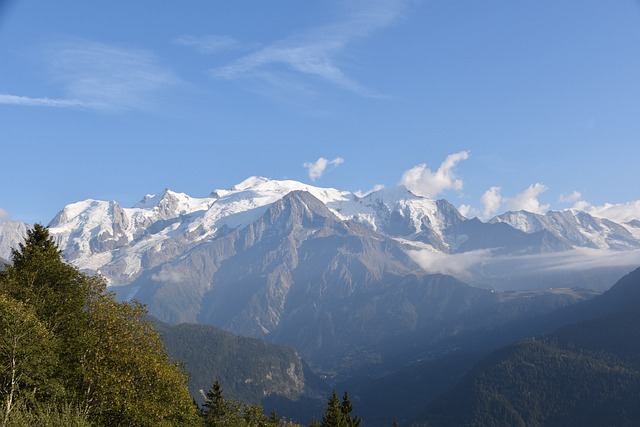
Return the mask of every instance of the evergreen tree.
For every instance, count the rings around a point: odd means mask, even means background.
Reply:
[[[140,304],[117,303],[111,295],[105,292],[106,286],[102,278],[88,276],[64,261],[47,228],[37,224],[27,235],[24,243],[12,253],[14,263],[0,273],[0,401],[4,406],[5,421],[20,397],[26,404],[23,415],[34,409],[35,400],[72,403],[86,409],[86,415],[102,426],[155,426],[172,425],[187,426],[201,424],[186,387],[186,377],[178,366],[170,362],[159,336],[149,322],[145,321],[146,311]]]
[[[221,383],[217,379],[206,395],[206,400],[203,405],[206,409],[204,415],[206,426],[218,426],[226,416],[226,403],[223,394]]]
[[[359,427],[361,421],[360,417],[356,414],[352,419],[351,414],[354,408],[349,398],[347,390],[345,391],[343,397],[340,407],[343,417],[345,424],[349,427]]]
[[[321,427],[347,427],[348,425],[344,416],[341,404],[339,400],[335,389],[333,389],[331,397],[328,400],[326,409],[322,419]]]
[[[62,379],[69,393],[77,392],[77,385],[81,383],[79,370],[82,356],[87,348],[83,331],[87,330],[87,302],[92,294],[98,294],[104,291],[104,284],[98,278],[90,278],[63,261],[61,254],[46,227],[36,224],[27,234],[25,242],[19,245],[20,250],[12,249],[13,264],[0,273],[0,292],[30,307],[41,322],[55,336],[56,352],[59,358],[57,377]]]

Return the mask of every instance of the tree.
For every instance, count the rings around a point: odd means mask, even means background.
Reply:
[[[214,426],[220,423],[226,415],[226,403],[223,395],[221,383],[217,380],[216,380],[213,386],[206,394],[206,400],[203,406],[207,408],[204,414],[205,421],[207,426]]]
[[[51,334],[36,317],[33,310],[23,304],[5,295],[0,294],[0,396],[4,396],[3,402],[2,427],[6,426],[13,410],[24,399],[35,400],[41,394],[55,394],[55,387],[53,382],[48,381],[54,364],[55,354],[51,351],[53,338]]]
[[[349,398],[347,390],[345,391],[343,397],[340,407],[343,417],[346,426],[351,427],[358,427],[361,423],[361,418],[356,414],[352,419],[351,414],[354,408]]]
[[[338,398],[335,388],[334,388],[331,396],[328,400],[326,409],[322,419],[321,427],[348,427],[342,409],[341,404]]]
[[[362,421],[360,417],[356,415],[352,417],[351,414],[354,408],[346,391],[344,393],[342,401],[339,400],[335,389],[333,389],[331,397],[328,399],[326,408],[320,426],[325,427],[359,427]]]
[[[0,273],[1,313],[17,321],[3,321],[0,325],[4,352],[0,352],[1,377],[5,386],[0,395],[7,411],[11,412],[16,396],[29,392],[46,398],[44,391],[56,384],[64,385],[56,399],[86,408],[86,415],[104,426],[181,426],[200,425],[201,421],[186,387],[186,376],[178,365],[170,361],[159,335],[145,318],[147,314],[143,305],[117,302],[107,291],[103,278],[88,276],[65,262],[46,227],[37,224],[27,235],[25,242],[12,252],[14,263]],[[30,361],[36,358],[43,361],[41,369]]]
[[[86,393],[85,398],[91,411],[108,425],[146,426],[173,425],[186,426],[199,424],[199,417],[186,387],[187,378],[178,365],[170,361],[160,337],[151,324],[144,319],[147,313],[143,306],[137,303],[129,304],[116,302],[110,294],[104,294],[93,300],[89,307],[90,327],[88,337],[91,347],[87,353],[82,367]]]
[[[87,303],[91,296],[104,292],[105,286],[103,281],[98,278],[92,278],[80,272],[74,267],[66,263],[46,227],[36,224],[27,234],[25,242],[19,245],[19,250],[12,250],[13,265],[7,267],[5,271],[0,272],[0,292],[28,306],[47,330],[55,337],[56,353],[59,359],[56,376],[63,381],[70,394],[76,392],[80,379],[81,358],[86,348],[84,332],[87,328]]]
[[[261,405],[249,405],[233,399],[226,399],[223,395],[222,386],[217,379],[213,386],[207,393],[204,405],[206,409],[204,413],[205,425],[208,427],[276,427],[281,425],[274,411],[271,418],[267,417],[264,413]]]

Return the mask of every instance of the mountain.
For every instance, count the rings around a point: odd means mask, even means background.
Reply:
[[[631,426],[640,423],[640,410],[637,405],[637,398],[640,394],[640,312],[637,308],[640,301],[640,268],[623,278],[604,294],[581,304],[561,310],[566,318],[573,316],[574,321],[549,334],[510,345],[491,354],[479,363],[449,394],[433,403],[422,418],[429,426],[448,425],[522,425],[541,426],[568,425]]]
[[[296,347],[314,368],[350,370],[372,363],[391,352],[390,340],[409,342],[419,335],[424,343],[431,343],[438,334],[456,334],[460,327],[456,319],[494,310],[503,298],[491,290],[566,287],[577,282],[600,289],[629,269],[630,260],[609,270],[567,271],[557,267],[557,263],[577,254],[575,232],[603,243],[606,250],[627,248],[614,254],[633,254],[633,241],[621,230],[626,226],[633,237],[633,224],[617,225],[600,221],[600,229],[585,226],[561,233],[551,227],[516,227],[504,221],[485,222],[464,218],[449,202],[417,196],[402,186],[380,190],[361,197],[346,191],[316,187],[293,181],[276,181],[254,176],[227,190],[216,190],[206,197],[198,198],[168,190],[156,195],[148,195],[131,208],[122,207],[115,201],[84,200],[67,206],[50,222],[50,230],[67,259],[84,271],[102,274],[120,299],[137,299],[146,304],[151,314],[168,323],[192,322],[214,325],[238,333]],[[550,268],[538,268],[540,260],[547,260]]]
[[[377,191],[361,197],[346,191],[315,187],[293,181],[277,181],[253,176],[228,190],[215,190],[208,197],[197,198],[167,190],[158,195],[148,195],[132,208],[123,208],[116,202],[88,200],[66,206],[48,225],[67,258],[83,270],[101,272],[113,286],[128,285],[144,272],[170,260],[183,258],[198,245],[217,239],[234,230],[241,230],[260,218],[271,205],[293,191],[308,191],[341,221],[355,222],[367,229],[402,244],[403,250],[419,254],[418,259],[428,271],[452,274],[462,280],[470,280],[477,286],[507,289],[513,284],[509,281],[512,260],[530,265],[537,263],[526,255],[551,254],[579,255],[590,259],[596,255],[575,252],[575,248],[595,247],[626,252],[640,245],[640,229],[631,223],[621,225],[591,217],[584,213],[566,211],[553,213],[543,216],[521,212],[531,223],[550,217],[570,216],[583,225],[579,227],[569,221],[556,222],[554,227],[535,225],[524,226],[511,217],[497,217],[487,223],[474,219],[465,219],[449,202],[417,196],[401,186]],[[475,264],[464,261],[468,273],[443,269],[439,262],[428,261],[435,255],[468,254]],[[592,270],[594,288],[631,270],[632,263],[624,262],[613,271],[601,274],[597,268]],[[554,281],[554,276],[563,272],[556,267],[546,282],[555,281],[549,286],[562,286],[562,282],[574,277],[572,272]],[[486,257],[479,261],[476,254],[483,251]],[[599,227],[589,227],[588,217]],[[558,265],[551,256],[550,265]]]
[[[628,250],[640,248],[640,241],[630,232],[629,227],[634,225],[624,226],[603,218],[596,218],[585,212],[574,210],[565,210],[563,211],[549,211],[546,215],[542,215],[524,211],[508,212],[490,219],[489,223],[505,223],[526,233],[532,233],[546,231],[573,246],[599,249]]]
[[[153,319],[155,328],[161,335],[170,357],[184,364],[184,368],[189,376],[189,388],[192,395],[202,404],[205,396],[216,380],[220,381],[227,397],[249,403],[259,403],[268,398],[272,401],[276,398],[292,401],[309,400],[323,401],[330,389],[323,381],[313,374],[294,349],[267,343],[258,339],[238,336],[209,325],[186,324],[172,325]],[[282,413],[279,408],[270,408]]]
[[[487,222],[463,217],[450,202],[417,196],[402,186],[380,190],[361,197],[346,191],[315,187],[293,181],[276,181],[254,176],[227,190],[213,190],[209,196],[198,198],[168,190],[156,195],[148,195],[130,209],[113,201],[85,200],[67,206],[48,224],[66,258],[87,273],[101,273],[120,299],[139,299],[158,320],[171,324],[198,323],[294,348],[313,371],[334,384],[344,384],[369,402],[376,385],[412,384],[397,392],[396,407],[409,408],[405,413],[418,414],[425,403],[456,383],[479,359],[499,347],[534,334],[545,333],[574,319],[572,312],[555,310],[595,296],[593,291],[566,288],[577,286],[603,290],[638,263],[640,228],[636,222],[617,224],[575,211],[551,212],[546,215],[511,212]],[[255,388],[254,393],[266,393],[273,402],[288,399],[268,388]],[[207,338],[186,326],[175,326],[180,333]],[[263,386],[261,373],[245,378]],[[425,378],[428,383],[408,382],[407,378]],[[383,413],[374,422],[390,423]],[[371,414],[379,405],[364,405]],[[210,382],[206,372],[197,380]]]
[[[23,242],[27,232],[29,225],[16,221],[0,221],[0,259],[11,260],[11,248],[17,248],[19,244]]]

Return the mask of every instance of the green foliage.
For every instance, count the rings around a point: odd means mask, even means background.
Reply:
[[[280,422],[274,414],[270,417],[265,416],[261,405],[250,405],[231,399],[226,399],[223,395],[222,386],[217,380],[207,394],[207,398],[203,406],[205,408],[204,415],[205,425],[208,427],[276,427],[280,426]]]
[[[640,268],[622,279],[601,297],[589,301],[586,311],[572,311],[578,320],[542,337],[526,340],[494,352],[477,365],[451,393],[430,406],[425,418],[431,426],[466,425],[499,426],[503,425],[524,426],[596,425],[601,426],[636,426],[640,417],[640,408],[636,402],[640,392],[640,312],[637,307],[640,300]],[[581,320],[586,315],[588,320]]]
[[[44,417],[44,409],[69,405],[83,408],[83,417],[100,426],[194,426],[202,424],[186,387],[186,376],[178,366],[171,363],[158,334],[145,319],[146,311],[140,304],[117,303],[105,290],[106,286],[101,278],[87,276],[63,261],[60,252],[44,226],[36,225],[28,234],[20,249],[13,251],[13,264],[0,273],[0,400],[3,404],[3,427]],[[16,406],[21,408],[19,412],[11,413]]]
[[[35,426],[42,427],[96,427],[96,424],[91,421],[85,410],[69,404],[43,404],[37,403],[30,409],[23,407],[18,407],[11,415],[6,427],[31,427]]]
[[[351,414],[354,408],[346,391],[344,393],[342,401],[339,400],[335,389],[333,389],[331,397],[328,399],[325,411],[322,420],[321,427],[358,427],[361,423],[360,417],[356,415],[352,417]]]
[[[225,387],[225,396],[250,403],[260,403],[265,396],[279,395],[294,400],[299,398],[307,388],[319,387],[321,381],[303,369],[301,360],[293,348],[267,343],[260,339],[237,336],[209,325],[186,324],[170,325],[156,321],[155,326],[160,333],[172,358],[184,362],[185,368],[190,376],[190,389],[193,396],[199,396],[199,390],[208,390],[211,386],[210,378],[217,378]]]
[[[32,308],[5,295],[0,294],[0,394],[3,398],[2,425],[6,425],[13,409],[19,401],[20,397],[27,398],[32,401],[42,396],[55,396],[58,392],[55,381],[49,381],[57,357],[52,350],[54,340],[52,335],[37,318]]]

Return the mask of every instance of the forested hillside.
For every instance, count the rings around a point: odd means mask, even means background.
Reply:
[[[572,425],[591,426],[637,426],[640,419],[640,408],[637,403],[640,392],[640,312],[636,303],[640,300],[640,268],[623,278],[606,293],[570,311],[577,319],[588,317],[539,338],[526,340],[494,352],[475,367],[450,394],[431,405],[423,419],[431,426],[467,425],[486,426],[494,425],[549,426]]]
[[[186,324],[170,325],[153,319],[154,324],[164,341],[171,357],[184,363],[185,370],[190,378],[189,384],[191,393],[201,404],[204,400],[204,393],[218,380],[225,386],[225,393],[228,397],[250,403],[261,403],[264,398],[270,396],[293,400],[308,397],[323,401],[330,392],[330,388],[308,368],[296,351],[292,348],[268,343],[260,339],[238,336],[209,325]]]

